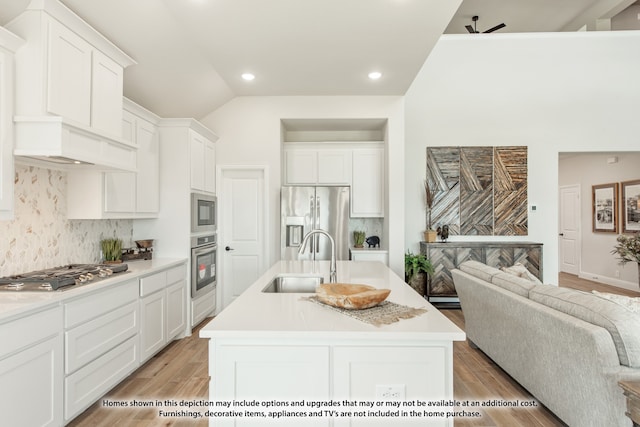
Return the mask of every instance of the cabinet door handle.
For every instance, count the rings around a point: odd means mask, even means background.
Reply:
[[[230,247],[231,246],[226,246],[225,249],[225,251],[232,251],[235,249]]]

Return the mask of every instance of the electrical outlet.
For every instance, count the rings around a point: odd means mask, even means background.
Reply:
[[[615,278],[620,278],[620,272],[619,270],[615,270]]]
[[[376,396],[377,400],[405,400],[405,384],[395,384],[393,385],[376,385]]]

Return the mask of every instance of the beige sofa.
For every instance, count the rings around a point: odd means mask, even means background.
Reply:
[[[623,380],[640,380],[640,316],[613,302],[593,294],[550,285],[539,284],[475,261],[467,261],[451,272],[465,319],[467,338],[568,425],[580,427],[631,426],[631,420],[625,416],[626,402],[618,381]]]

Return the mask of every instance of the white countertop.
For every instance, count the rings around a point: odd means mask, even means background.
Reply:
[[[186,259],[177,259],[162,258],[149,260],[127,261],[128,269],[126,273],[115,275],[110,278],[91,283],[75,286],[72,290],[44,292],[12,292],[4,291],[0,292],[0,322],[8,321],[15,317],[20,317],[31,312],[35,312],[64,301],[91,293],[120,282],[138,278],[162,269],[171,267],[187,261]]]
[[[456,326],[382,263],[362,261],[337,261],[337,283],[367,284],[379,288],[392,289],[387,301],[416,308],[426,308],[427,312],[410,319],[403,319],[392,324],[377,327],[355,319],[318,304],[303,300],[313,293],[263,293],[262,289],[278,274],[295,273],[316,274],[323,275],[325,284],[329,282],[329,261],[279,261],[216,317],[201,329],[200,336],[207,338],[281,338],[308,337],[334,339],[368,339],[411,340],[420,339],[427,340],[460,341],[465,340],[465,333]]]
[[[387,249],[377,247],[373,248],[370,248],[366,246],[362,248],[351,247],[350,250],[352,252],[365,253],[367,252],[388,253]]]

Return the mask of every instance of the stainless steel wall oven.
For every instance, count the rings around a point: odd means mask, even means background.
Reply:
[[[208,292],[215,288],[217,275],[216,270],[217,246],[217,241],[216,234],[211,234],[202,236],[194,236],[191,240],[191,262],[192,266],[191,277],[191,297],[195,298]]]

